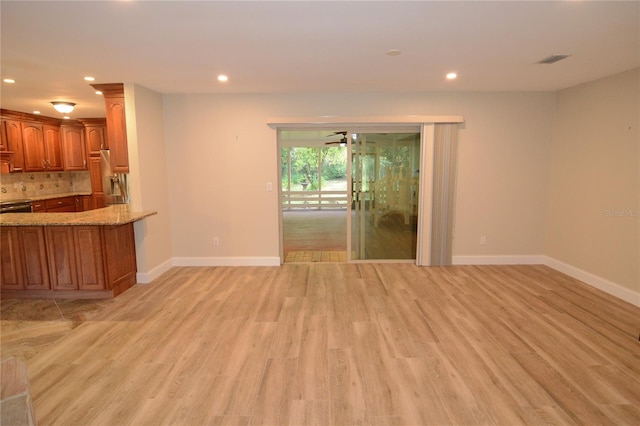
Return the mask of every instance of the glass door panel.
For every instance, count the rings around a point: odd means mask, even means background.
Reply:
[[[416,259],[418,191],[420,155],[420,133],[354,133],[352,137],[352,189],[353,193],[351,238],[352,246],[352,259],[358,260],[377,259]]]

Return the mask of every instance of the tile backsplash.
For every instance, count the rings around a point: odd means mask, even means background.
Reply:
[[[77,171],[71,172],[67,171],[65,172],[45,172],[4,174],[0,175],[0,199],[6,201],[20,199],[27,199],[32,197],[80,192],[91,193],[91,185],[90,176],[88,171]]]

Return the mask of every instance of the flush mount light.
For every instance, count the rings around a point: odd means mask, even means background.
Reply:
[[[224,82],[228,81],[228,77],[229,76],[225,75],[222,74],[217,76],[218,81],[223,82]]]
[[[66,114],[70,113],[74,109],[75,105],[75,103],[63,101],[53,101],[51,103],[56,110],[61,113]]]
[[[446,77],[448,80],[452,80],[457,78],[457,73],[453,72],[451,72],[447,74]]]
[[[3,82],[10,84],[14,84],[15,82],[15,80],[10,78],[7,78],[3,79]]]

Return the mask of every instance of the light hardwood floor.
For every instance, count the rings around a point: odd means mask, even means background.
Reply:
[[[460,425],[581,424],[640,425],[640,309],[607,295],[544,266],[462,266],[426,269],[410,264],[360,264],[318,263],[263,267],[174,268],[150,285],[137,285],[103,307],[94,316],[27,359],[35,410],[40,425],[288,425],[428,425]],[[19,342],[3,339],[3,348]],[[12,327],[11,320],[3,319],[3,327]]]

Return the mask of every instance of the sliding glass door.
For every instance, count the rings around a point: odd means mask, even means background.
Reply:
[[[351,149],[351,235],[351,260],[416,259],[417,228],[420,163],[420,132],[405,132],[387,133],[362,131],[350,133]]]

